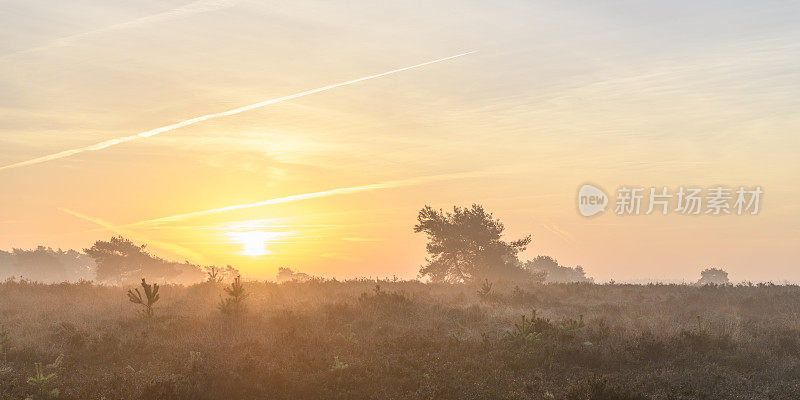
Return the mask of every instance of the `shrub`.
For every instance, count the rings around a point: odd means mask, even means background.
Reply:
[[[127,294],[130,301],[135,304],[140,304],[145,307],[142,311],[145,316],[149,318],[153,316],[153,305],[159,300],[160,296],[158,293],[159,287],[157,283],[151,284],[147,284],[144,278],[142,278],[141,285],[145,294],[144,298],[138,288],[137,289],[128,291]]]
[[[526,315],[522,314],[520,322],[516,323],[515,324],[513,329],[506,332],[505,336],[508,340],[526,345],[530,345],[539,340],[542,336],[542,332],[537,329],[537,323],[536,311],[532,310],[532,316],[529,320]]]
[[[207,276],[206,282],[211,283],[220,283],[224,280],[223,274],[221,269],[215,266],[209,266],[204,268],[206,272]]]
[[[580,315],[578,321],[571,317],[561,322],[561,329],[563,333],[570,337],[574,337],[578,335],[582,330],[585,326],[583,315]]]
[[[245,290],[241,282],[241,277],[237,276],[229,286],[224,288],[225,291],[228,297],[221,299],[219,306],[220,311],[225,315],[238,316],[245,312],[246,306],[244,301],[249,295]]]
[[[43,367],[41,362],[34,363],[35,369],[35,376],[27,378],[27,383],[34,388],[34,393],[32,396],[28,396],[28,399],[35,400],[57,398],[60,392],[58,388],[51,388],[52,385],[57,376],[55,372],[47,373],[46,375],[46,371],[58,369],[63,361],[63,355],[59,355],[54,362]]]
[[[493,286],[491,282],[488,281],[488,279],[485,279],[481,285],[480,289],[476,292],[481,301],[486,301],[490,299],[492,288]]]

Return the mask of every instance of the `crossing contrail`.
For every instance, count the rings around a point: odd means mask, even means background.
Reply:
[[[234,115],[255,109],[321,92],[340,87],[404,71],[444,61],[474,53],[474,51],[459,54],[426,62],[381,73],[338,83],[282,97],[271,99],[222,112],[205,115],[129,136],[112,139],[88,146],[68,150],[0,167],[0,171],[32,165],[68,157],[80,153],[105,149],[112,146],[142,138],[148,138],[156,135],[215,118]]]
[[[386,181],[372,184],[339,188],[275,198],[252,203],[232,205],[211,209],[146,220],[119,226],[117,228],[127,228],[144,225],[173,222],[189,218],[269,205],[285,203],[309,199],[354,193],[359,192],[393,188],[416,185],[438,181],[479,177],[501,173],[501,170],[486,170],[478,171],[423,176],[412,178]]]
[[[169,251],[178,255],[190,258],[197,262],[204,262],[205,260],[203,256],[198,253],[181,246],[174,244],[157,241],[151,239],[135,233],[122,227],[116,226],[104,220],[86,215],[67,209],[59,208],[59,210],[66,213],[83,220],[91,222],[115,233],[132,238],[136,238],[153,246]]]

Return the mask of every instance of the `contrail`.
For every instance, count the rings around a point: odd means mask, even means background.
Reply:
[[[422,63],[356,79],[342,82],[286,96],[268,100],[222,112],[204,115],[166,126],[129,136],[109,140],[88,146],[64,151],[4,166],[0,167],[0,171],[46,162],[67,157],[84,152],[101,150],[119,144],[142,138],[146,138],[211,119],[238,114],[251,110],[313,94],[348,85],[408,70],[444,61],[474,53],[474,51],[459,54]]]
[[[197,262],[202,262],[206,259],[198,253],[178,245],[153,240],[134,233],[119,226],[115,226],[109,222],[101,219],[89,216],[67,209],[59,208],[59,210],[78,218],[93,223],[113,232],[118,234],[127,236],[131,238],[136,237],[145,242],[153,246],[161,248],[182,256],[190,258]]]
[[[555,225],[551,225],[545,224],[543,222],[542,226],[549,231],[566,242],[571,243],[573,242],[571,235],[569,233],[562,230],[556,226]]]
[[[432,175],[399,180],[394,180],[365,185],[339,188],[275,198],[252,203],[240,204],[164,217],[127,224],[119,227],[131,227],[144,225],[178,221],[194,217],[220,213],[237,210],[291,202],[302,200],[333,196],[373,190],[393,188],[423,184],[437,181],[478,177],[500,173],[500,171],[479,171],[473,172]]]
[[[70,45],[81,39],[99,34],[113,31],[133,28],[160,22],[163,22],[188,15],[209,12],[231,7],[237,4],[240,0],[197,0],[182,6],[166,11],[107,26],[96,29],[58,38],[48,43],[35,47],[18,51],[1,56],[0,58],[5,58],[45,50],[50,48]]]

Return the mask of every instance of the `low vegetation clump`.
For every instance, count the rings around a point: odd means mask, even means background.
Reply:
[[[248,295],[241,281],[241,277],[237,276],[229,286],[224,288],[227,297],[221,300],[218,306],[221,312],[226,315],[233,316],[239,316],[243,314],[246,308],[245,302],[244,302]]]
[[[28,378],[27,382],[32,388],[32,393],[25,400],[36,400],[53,399],[58,397],[60,392],[58,388],[54,387],[57,376],[56,372],[60,367],[63,360],[63,355],[59,355],[53,363],[43,366],[41,362],[34,363],[35,372],[34,376]]]
[[[127,295],[130,302],[141,305],[143,307],[142,313],[145,317],[150,318],[153,316],[153,306],[160,298],[158,284],[147,284],[144,278],[141,281],[141,285],[144,293],[144,297],[138,288],[132,290],[128,290]]]
[[[637,285],[570,283],[553,284],[492,282],[487,302],[480,285],[363,280],[341,282],[318,279],[283,283],[247,282],[239,278],[225,285],[152,285],[151,293],[158,294],[158,313],[145,324],[131,312],[129,299],[122,288],[84,283],[46,285],[12,279],[0,284],[0,353],[0,400],[59,398],[63,400],[244,399],[615,399],[800,399],[800,331],[794,310],[800,299],[800,287],[769,285]],[[141,306],[147,314],[148,290],[140,284]],[[235,330],[227,315],[238,314]],[[41,360],[58,360],[46,366]]]

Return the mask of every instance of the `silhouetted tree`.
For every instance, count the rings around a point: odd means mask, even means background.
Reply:
[[[155,280],[175,280],[179,278],[184,281],[198,281],[203,279],[203,273],[200,267],[187,262],[181,263],[168,261],[150,254],[145,250],[146,245],[137,245],[122,236],[116,236],[107,241],[98,241],[90,248],[83,250],[97,263],[96,280],[118,283],[132,282],[142,275]]]
[[[524,268],[532,273],[544,274],[544,281],[549,282],[557,282],[561,283],[574,282],[590,282],[594,279],[585,277],[585,272],[581,266],[577,266],[573,268],[560,265],[557,260],[552,257],[540,255],[533,259],[525,262]]]
[[[144,308],[142,311],[143,315],[150,319],[153,315],[153,306],[160,298],[159,292],[159,287],[157,283],[151,284],[147,284],[145,278],[142,278],[141,283],[144,293],[144,297],[138,288],[132,290],[128,290],[127,294],[129,301],[135,304],[141,304]]]
[[[728,273],[720,268],[707,268],[701,272],[701,277],[696,284],[700,285],[711,284],[721,285],[729,283]]]
[[[313,278],[309,275],[298,271],[296,272],[290,268],[284,267],[280,267],[276,276],[277,283],[280,283],[296,281],[297,282],[305,282],[310,280]]]
[[[84,250],[86,254],[93,258],[97,264],[96,277],[98,281],[122,281],[130,279],[132,274],[152,276],[143,272],[147,264],[152,263],[152,256],[145,251],[146,245],[142,244],[141,246],[135,244],[131,241],[121,236],[114,236],[108,241],[96,241],[92,247]]]
[[[468,208],[453,207],[453,212],[446,212],[426,206],[418,213],[418,222],[414,227],[414,232],[424,232],[429,239],[426,248],[429,255],[427,262],[420,270],[420,276],[428,277],[435,282],[466,282],[487,279],[529,277],[521,267],[517,256],[532,241],[530,236],[510,242],[502,240],[504,225],[479,205],[474,204]]]
[[[249,295],[241,282],[241,277],[237,276],[229,286],[224,288],[225,292],[229,296],[224,299],[221,299],[218,307],[224,315],[239,316],[245,312],[246,308],[244,301]]]

